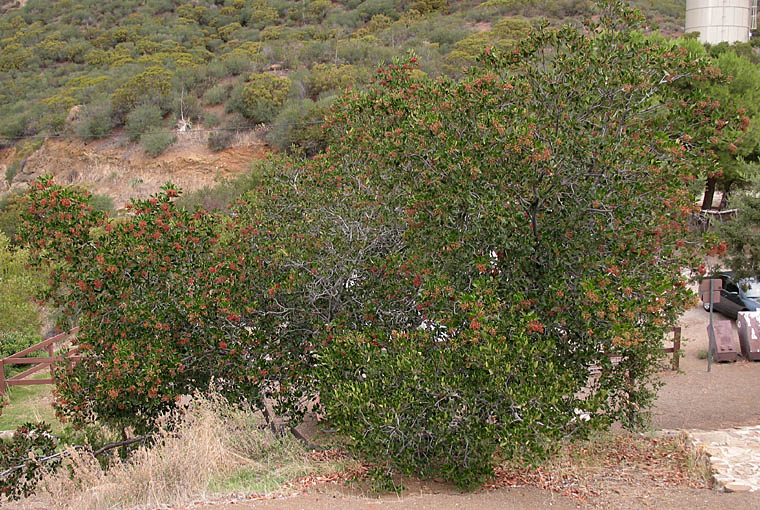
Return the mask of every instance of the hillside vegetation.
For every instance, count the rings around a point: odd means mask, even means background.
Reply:
[[[0,137],[9,143],[37,134],[103,138],[122,126],[132,141],[140,141],[147,153],[158,154],[173,140],[167,129],[190,125],[214,129],[274,123],[270,141],[283,149],[298,141],[310,153],[323,145],[316,125],[337,92],[348,87],[360,87],[370,81],[377,65],[412,51],[421,57],[422,71],[430,75],[460,76],[486,46],[508,47],[526,34],[532,17],[544,16],[554,23],[578,20],[589,9],[586,0],[501,0],[449,2],[445,0],[301,0],[223,0],[201,1],[173,0],[118,0],[106,2],[94,0],[32,0],[0,2]],[[681,31],[685,0],[637,0],[633,3],[646,12],[652,26],[664,32]],[[217,149],[226,146],[229,138],[223,129],[211,135],[209,145]]]

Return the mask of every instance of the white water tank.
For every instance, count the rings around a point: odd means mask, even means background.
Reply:
[[[725,41],[729,43],[738,42],[748,42],[750,37],[750,30],[756,28],[756,20],[757,0],[686,0],[685,32],[700,32],[699,41],[715,44]]]

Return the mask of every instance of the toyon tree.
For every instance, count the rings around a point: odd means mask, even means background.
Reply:
[[[327,417],[363,454],[378,460],[385,471],[447,477],[466,487],[481,481],[501,458],[534,460],[551,451],[557,439],[622,422],[630,427],[641,423],[653,398],[663,338],[692,299],[682,270],[699,264],[687,224],[695,209],[692,181],[717,167],[714,149],[729,145],[742,117],[704,95],[705,85],[721,74],[674,44],[641,36],[642,15],[618,2],[599,2],[600,16],[580,29],[539,26],[512,52],[487,51],[483,67],[462,82],[424,79],[413,73],[415,58],[381,69],[373,88],[349,93],[337,103],[327,127],[331,141],[325,153],[305,162],[287,165],[249,198],[251,209],[264,216],[287,213],[282,250],[326,331],[311,333],[322,339],[316,381]]]
[[[135,202],[130,216],[112,221],[89,209],[86,197],[42,179],[30,188],[24,233],[40,264],[50,266],[50,298],[80,319],[79,340],[88,357],[72,370],[59,372],[57,409],[78,422],[90,417],[145,428],[180,395],[216,379],[229,397],[276,403],[276,412],[296,422],[317,390],[324,414],[361,454],[377,462],[380,474],[405,473],[445,477],[464,487],[478,484],[505,458],[533,462],[551,452],[558,440],[608,426],[615,421],[637,426],[652,398],[663,336],[692,299],[681,270],[696,265],[695,244],[686,226],[695,207],[690,182],[716,164],[711,151],[725,142],[737,117],[703,95],[704,85],[719,74],[674,44],[647,39],[637,32],[643,17],[618,2],[602,1],[600,16],[582,29],[537,27],[512,52],[486,52],[482,68],[463,81],[429,80],[414,71],[415,58],[380,69],[375,85],[340,99],[327,123],[328,149],[314,158],[282,157],[228,217],[177,210],[172,203],[173,187],[147,201]]]
[[[725,222],[718,224],[716,230],[716,235],[712,255],[725,255],[723,262],[734,272],[737,279],[752,278],[756,279],[760,278],[760,232],[757,227],[760,223],[760,180],[756,176],[747,188],[732,196],[730,205],[738,210],[736,216]]]
[[[94,419],[117,428],[132,427],[137,434],[153,429],[155,419],[171,407],[180,396],[208,388],[211,381],[231,401],[245,400],[288,418],[302,415],[307,370],[298,365],[311,366],[312,349],[298,337],[289,344],[277,321],[276,286],[270,267],[277,256],[268,249],[268,231],[243,228],[249,241],[253,235],[259,243],[247,250],[238,243],[241,229],[232,218],[175,208],[173,200],[180,193],[170,185],[151,199],[131,202],[128,216],[115,220],[91,207],[88,192],[54,185],[50,176],[35,181],[28,192],[23,235],[31,250],[33,264],[45,268],[50,278],[44,298],[61,309],[70,320],[78,322],[77,344],[85,357],[72,368],[61,367],[57,370],[56,405],[59,416],[80,426]]]
[[[737,48],[722,45],[711,48],[712,63],[727,78],[717,83],[705,83],[706,92],[713,101],[732,106],[740,117],[738,132],[730,144],[719,143],[713,148],[718,158],[719,165],[704,173],[705,185],[702,210],[712,209],[716,188],[720,188],[723,193],[719,208],[725,208],[728,196],[732,189],[744,187],[757,179],[760,156],[760,129],[754,120],[760,110],[760,69],[745,55],[741,55]],[[679,45],[687,48],[692,56],[706,57],[708,52],[697,39],[684,39],[679,41]],[[715,126],[721,130],[726,128],[722,126]]]

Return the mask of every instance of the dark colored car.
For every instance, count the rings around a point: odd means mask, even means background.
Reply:
[[[718,312],[730,318],[736,319],[739,311],[753,311],[760,310],[760,283],[754,279],[750,278],[734,281],[732,272],[725,272],[706,277],[707,278],[722,279],[722,289],[720,292],[721,298],[719,302],[713,304],[713,310]],[[703,304],[705,310],[709,312],[709,303]]]

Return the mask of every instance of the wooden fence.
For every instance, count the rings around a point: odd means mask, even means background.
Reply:
[[[673,371],[678,371],[680,367],[680,360],[681,352],[680,354],[681,342],[681,326],[673,327],[673,347],[665,348],[664,350],[665,354],[672,353],[672,357],[671,366]]]
[[[53,384],[55,380],[51,377],[40,379],[29,378],[34,374],[47,368],[49,369],[53,363],[64,361],[71,366],[81,358],[76,347],[65,352],[55,352],[56,345],[72,339],[79,328],[75,328],[68,332],[56,335],[28,348],[0,360],[0,398],[4,395],[8,387],[13,386]],[[34,365],[20,373],[8,378],[5,375],[5,365]],[[37,351],[47,352],[47,357],[25,357]]]
[[[55,380],[51,377],[40,379],[32,379],[28,377],[49,367],[54,363],[64,361],[71,366],[81,358],[76,347],[65,352],[56,354],[55,349],[56,344],[62,343],[74,337],[79,328],[74,328],[69,332],[60,334],[47,339],[35,345],[0,360],[0,398],[4,395],[8,387],[12,386],[53,384]],[[672,353],[672,369],[676,371],[679,369],[680,353],[681,327],[674,327],[673,347],[663,349],[667,353]],[[5,378],[5,365],[19,365],[21,364],[30,364],[34,366],[9,378]],[[36,351],[47,351],[48,357],[24,357]]]

